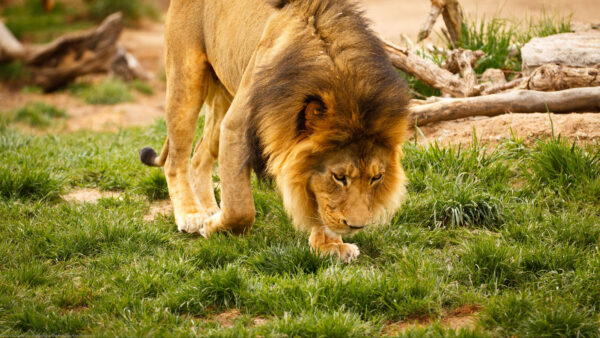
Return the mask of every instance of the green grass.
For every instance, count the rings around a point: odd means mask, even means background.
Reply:
[[[30,74],[22,61],[12,61],[10,62],[4,62],[0,63],[0,79],[7,82],[16,82],[25,80]]]
[[[70,84],[66,89],[73,95],[80,98],[90,104],[99,104],[110,105],[125,102],[133,101],[132,89],[144,95],[152,95],[154,92],[153,88],[148,84],[139,80],[135,80],[130,82],[126,82],[118,78],[108,77],[96,83],[85,82],[81,82]]]
[[[134,80],[130,82],[129,81],[129,86],[140,93],[148,95],[153,95],[154,93],[154,89],[148,84],[140,80]]]
[[[88,6],[88,14],[95,19],[100,20],[113,13],[117,12],[121,12],[126,19],[131,22],[135,22],[145,17],[149,17],[154,19],[158,18],[159,14],[158,10],[153,5],[147,1],[141,0],[131,0],[127,1],[115,0],[97,0],[92,2]]]
[[[29,103],[20,108],[14,110],[8,113],[5,118],[10,122],[12,121],[27,124],[33,127],[43,129],[48,127],[55,123],[58,119],[67,117],[65,110],[57,108],[57,107],[40,102],[32,102],[34,103]]]
[[[108,105],[131,101],[133,98],[130,91],[130,87],[123,81],[117,78],[109,78],[104,79],[97,83],[82,82],[69,85],[69,91],[74,95],[80,98],[90,104],[103,104]]]
[[[48,42],[65,33],[87,29],[91,28],[107,16],[116,12],[122,12],[126,25],[135,25],[143,18],[159,19],[160,14],[153,4],[143,0],[132,0],[128,1],[110,0],[79,1],[75,0],[57,0],[54,8],[49,12],[45,12],[40,0],[23,0],[0,8],[0,14],[5,20],[6,25],[18,39],[38,43]]]
[[[520,48],[533,37],[544,37],[550,35],[567,32],[571,32],[571,18],[544,13],[538,18],[531,18],[525,22],[516,22],[500,18],[482,19],[478,22],[468,20],[462,25],[460,48],[485,51],[486,55],[478,61],[475,71],[480,74],[489,68],[503,69],[509,71],[520,71],[521,67]]]
[[[543,13],[540,17],[532,18],[522,22],[496,17],[489,19],[483,18],[479,21],[466,18],[462,26],[459,45],[455,47],[472,50],[482,50],[486,55],[478,60],[474,70],[477,74],[481,74],[487,69],[492,68],[504,70],[510,79],[516,73],[521,71],[521,59],[520,50],[524,44],[535,37],[543,37],[559,33],[572,32],[570,16],[560,16],[556,14]],[[440,91],[435,89],[407,74],[401,73],[406,80],[410,89],[416,97],[440,96]],[[430,60],[440,66],[446,58],[445,54],[431,54],[420,50],[416,50],[420,56]],[[453,49],[453,44],[446,37],[442,37],[448,49]]]
[[[145,128],[128,128],[116,133],[81,132],[61,135],[27,135],[5,126],[0,127],[0,245],[0,335],[72,335],[137,336],[184,335],[207,336],[369,336],[385,334],[388,323],[427,318],[433,323],[423,328],[408,328],[402,335],[410,337],[599,336],[600,262],[598,247],[600,236],[598,145],[580,146],[558,137],[539,141],[529,147],[516,137],[491,150],[478,142],[468,147],[422,147],[411,143],[405,144],[403,164],[410,182],[408,200],[390,223],[366,230],[351,239],[362,251],[357,261],[348,264],[314,254],[307,245],[307,235],[294,229],[273,186],[256,184],[254,193],[258,219],[251,233],[245,236],[218,234],[208,240],[177,232],[172,215],[143,220],[153,200],[168,198],[162,170],[141,165],[136,152],[144,145],[160,148],[166,134],[164,121]],[[470,303],[480,308],[475,328],[452,329],[442,326],[444,315]],[[120,191],[120,198],[104,198],[92,203],[71,203],[60,198],[62,193],[83,187]],[[231,326],[223,327],[214,316],[236,309],[240,314],[231,319]]]
[[[0,12],[1,16],[6,20],[6,26],[18,39],[33,42],[48,42],[62,34],[72,31],[85,29],[92,26],[93,22],[86,20],[82,20],[82,14],[78,6],[74,6],[64,3],[59,0],[52,12],[46,13],[43,8],[41,1],[33,0],[25,0],[3,8]]]

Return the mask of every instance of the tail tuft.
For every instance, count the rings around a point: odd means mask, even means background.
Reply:
[[[155,150],[149,147],[145,147],[141,149],[139,153],[141,162],[149,166],[159,166],[156,164],[156,160],[158,156],[158,155],[155,151]]]

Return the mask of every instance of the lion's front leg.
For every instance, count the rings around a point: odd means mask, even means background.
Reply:
[[[190,233],[200,232],[204,221],[209,215],[199,202],[192,189],[190,175],[191,168],[190,161],[190,155],[199,112],[205,98],[206,84],[210,70],[204,53],[196,46],[189,44],[185,47],[169,51],[167,59],[167,88],[166,121],[168,133],[168,156],[165,165],[165,174],[178,230]]]
[[[348,243],[343,243],[341,236],[334,233],[322,226],[314,226],[311,231],[309,242],[312,248],[313,248],[322,254],[330,254],[338,256],[341,261],[349,262],[357,258],[360,252],[356,245]]]
[[[230,109],[222,122],[219,149],[219,173],[221,184],[221,210],[204,222],[203,234],[206,238],[218,231],[231,231],[235,233],[247,233],[254,223],[255,211],[251,187],[251,169],[246,160],[249,149],[246,139],[247,117],[245,107],[234,100]]]

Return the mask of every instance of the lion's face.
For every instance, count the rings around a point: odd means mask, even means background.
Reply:
[[[379,190],[386,181],[386,162],[385,150],[379,149],[366,156],[360,156],[355,149],[346,149],[327,154],[324,161],[313,171],[308,181],[308,189],[314,196],[317,212],[322,224],[334,232],[341,235],[351,235],[371,224],[378,218],[381,210],[376,202]]]

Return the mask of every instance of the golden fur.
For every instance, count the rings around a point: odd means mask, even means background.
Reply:
[[[321,252],[335,254],[344,260],[353,260],[358,254],[358,247],[341,241],[341,235],[350,235],[367,225],[386,220],[399,206],[405,193],[405,177],[400,163],[401,147],[406,135],[406,88],[389,62],[381,43],[370,30],[357,7],[345,0],[283,0],[267,3],[262,0],[227,0],[197,1],[172,0],[167,20],[167,124],[169,135],[160,159],[149,147],[141,151],[142,161],[150,165],[164,165],[178,228],[183,231],[198,232],[206,236],[216,231],[247,232],[254,221],[254,209],[250,184],[251,166],[260,175],[273,177],[281,193],[285,207],[298,227],[311,231],[310,245]],[[205,132],[194,153],[190,174],[189,157],[195,122],[202,102],[208,103]],[[218,155],[222,191],[221,207],[216,206],[210,180],[211,169]]]

